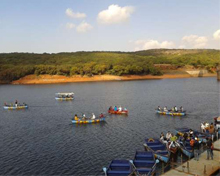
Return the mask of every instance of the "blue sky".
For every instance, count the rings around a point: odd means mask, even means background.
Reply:
[[[40,0],[0,0],[0,52],[30,52],[41,53],[46,52],[50,53],[82,51],[130,51],[157,48],[209,48],[220,49],[220,0],[121,0]]]

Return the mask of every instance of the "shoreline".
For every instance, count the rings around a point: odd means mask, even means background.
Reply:
[[[52,84],[65,83],[84,82],[92,82],[111,81],[125,81],[140,80],[144,80],[163,79],[171,79],[190,78],[198,78],[198,76],[193,76],[189,74],[165,74],[161,76],[145,75],[128,75],[124,76],[104,75],[96,75],[92,77],[84,76],[83,77],[79,75],[75,76],[68,77],[60,75],[38,75],[40,76],[33,75],[29,75],[12,82],[9,84]],[[205,74],[201,77],[215,77],[218,75],[214,74]]]

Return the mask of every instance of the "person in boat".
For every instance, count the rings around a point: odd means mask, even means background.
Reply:
[[[178,112],[178,109],[176,105],[174,108],[175,113],[176,112]]]
[[[189,131],[189,137],[192,138],[194,136],[194,132],[191,128]]]
[[[167,142],[168,141],[169,141],[172,136],[169,130],[166,135]]]
[[[169,150],[173,145],[175,147],[176,142],[178,138],[177,139],[177,135],[176,137],[172,132],[170,140],[171,141],[169,147],[168,145]]]
[[[118,111],[118,110],[117,106],[114,106],[114,111]]]
[[[167,144],[167,141],[165,136],[163,132],[161,132],[160,139],[160,140],[163,144]]]
[[[184,111],[182,105],[180,108],[180,112],[183,112]]]
[[[120,105],[118,109],[121,113],[122,110],[122,107]]]
[[[18,101],[16,99],[15,103],[15,107],[19,106],[18,105]]]
[[[92,117],[91,118],[92,120],[96,119],[96,117],[94,113],[92,113]]]
[[[159,105],[157,109],[159,111],[161,111],[161,109]]]
[[[123,111],[127,111],[127,108],[124,108]]]
[[[109,111],[113,111],[111,110],[113,109],[111,105],[109,108]]]
[[[101,113],[99,117],[102,118],[104,117],[103,113]]]
[[[201,124],[201,129],[203,133],[204,133],[208,132],[209,126],[210,126],[208,122],[204,122],[202,123]]]
[[[163,110],[165,111],[163,112],[167,112],[168,111],[166,105]]]
[[[79,119],[77,115],[78,114],[75,114],[74,119],[76,121],[80,120]]]
[[[87,119],[85,114],[82,114],[82,119],[85,120]]]
[[[185,145],[188,137],[188,133],[185,132],[183,135],[183,143],[185,147]]]

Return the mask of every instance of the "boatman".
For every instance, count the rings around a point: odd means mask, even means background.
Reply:
[[[16,99],[15,103],[15,107],[19,106],[18,105],[18,101]]]
[[[76,113],[74,119],[76,121],[80,120],[79,119],[77,115]]]
[[[96,118],[94,113],[92,113],[92,115],[91,119],[94,120]]]

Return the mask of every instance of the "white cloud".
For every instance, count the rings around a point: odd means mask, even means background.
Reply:
[[[117,24],[125,22],[129,20],[131,15],[134,11],[134,7],[133,6],[129,6],[121,7],[119,5],[115,5],[113,4],[109,6],[108,9],[104,10],[100,12],[99,13],[97,19],[99,23],[104,24]]]
[[[75,24],[71,23],[66,23],[66,28],[69,29],[75,28]]]
[[[215,40],[220,40],[220,29],[218,30],[217,31],[213,33],[213,36]]]
[[[77,12],[76,13],[71,10],[73,9],[69,8],[68,9],[67,8],[65,12],[68,17],[73,18],[85,18],[86,16],[86,14],[85,13],[81,13]]]
[[[155,40],[138,40],[134,42],[135,46],[136,46],[135,49],[136,50],[145,50],[150,49],[165,48],[174,48],[175,46],[175,44],[173,42],[169,41],[164,41],[160,43],[159,41]]]
[[[208,41],[208,38],[204,36],[190,35],[189,36],[185,36],[182,38],[182,42],[187,46],[191,48],[202,48],[206,46]]]
[[[83,22],[76,27],[77,32],[84,33],[94,28],[90,25],[90,24],[83,21]]]

